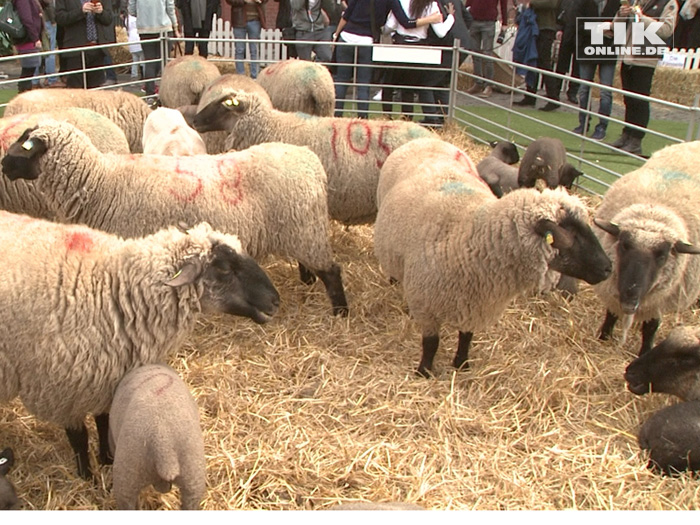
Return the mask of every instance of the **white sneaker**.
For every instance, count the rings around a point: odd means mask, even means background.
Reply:
[[[382,90],[379,90],[372,98],[372,100],[377,101],[381,101],[382,99]]]

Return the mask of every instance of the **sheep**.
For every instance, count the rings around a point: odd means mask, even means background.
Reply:
[[[17,507],[18,501],[15,488],[12,483],[7,477],[7,475],[14,464],[14,455],[11,448],[5,448],[0,454],[0,510],[11,510]]]
[[[89,138],[96,148],[103,152],[128,153],[129,149],[126,138],[120,128],[106,117],[88,109],[78,108],[58,108],[58,109],[41,113],[20,114],[0,119],[0,156],[4,155],[8,147],[15,142],[26,128],[33,126],[46,119],[62,120],[70,123],[83,131]],[[43,198],[36,193],[33,183],[26,181],[18,181],[14,184],[0,176],[0,209],[17,213],[25,213],[36,217],[50,219],[54,218],[52,211],[47,207]]]
[[[533,188],[538,178],[544,180],[548,188],[552,189],[558,186],[563,186],[570,190],[574,182],[582,173],[566,161],[566,150],[561,140],[549,137],[541,137],[532,142],[526,149],[518,170],[518,183],[519,187]]]
[[[500,198],[503,194],[514,190],[518,188],[518,168],[511,165],[518,162],[520,158],[516,145],[514,143],[505,141],[494,141],[489,143],[493,149],[492,152],[477,164],[478,175],[486,182],[496,196]]]
[[[357,501],[353,502],[340,503],[325,510],[336,511],[350,511],[361,510],[374,511],[378,510],[401,511],[424,510],[426,509],[424,507],[414,504],[402,502],[382,502]]]
[[[215,64],[202,57],[193,55],[185,55],[168,62],[163,70],[159,88],[159,99],[162,106],[174,109],[184,105],[197,104],[208,85],[222,75]]]
[[[143,154],[155,154],[179,156],[206,154],[207,150],[202,137],[192,128],[188,125],[182,113],[176,109],[162,107],[155,110],[148,116],[144,125],[143,140]]]
[[[314,277],[303,270],[310,269],[324,284],[335,315],[347,316],[348,309],[339,266],[334,263],[330,240],[325,174],[318,158],[308,148],[278,143],[263,144],[238,153],[173,157],[153,155],[111,155],[98,153],[80,131],[67,124],[47,121],[33,130],[28,130],[10,149],[2,162],[3,171],[8,178],[36,179],[35,185],[55,214],[67,222],[81,223],[125,237],[138,237],[152,233],[163,227],[181,222],[189,224],[205,220],[218,230],[237,234],[249,254],[259,260],[269,254],[288,256],[299,261],[304,282],[313,282]],[[65,163],[67,158],[81,159],[79,163]]]
[[[92,110],[109,118],[124,132],[131,152],[138,153],[142,151],[142,134],[145,121],[151,111],[150,107],[137,95],[122,90],[101,90],[97,91],[80,89],[47,89],[45,90],[33,90],[19,94],[10,100],[5,108],[4,117],[12,116],[21,113],[28,113],[53,110],[57,108],[78,107]]]
[[[641,322],[642,339],[640,355],[652,348],[655,335],[664,313],[679,312],[694,304],[700,295],[700,257],[694,256],[700,253],[700,216],[696,213],[700,205],[700,176],[693,170],[686,171],[642,166],[615,181],[605,194],[596,214],[597,233],[606,252],[613,261],[614,271],[610,279],[593,288],[607,310],[598,338],[605,340],[610,338],[617,320],[623,316],[623,342],[633,321]]]
[[[401,145],[417,138],[435,136],[432,132],[412,122],[368,120],[330,117],[315,117],[300,113],[285,113],[269,107],[255,94],[235,90],[204,107],[203,100],[193,123],[198,131],[228,130],[229,134],[226,147],[240,150],[259,143],[275,141],[307,146],[318,155],[328,175],[328,209],[331,218],[346,224],[359,224],[373,221],[377,211],[376,199],[377,185],[381,166],[392,151]]]
[[[690,401],[676,404],[662,409],[652,415],[642,426],[638,434],[638,442],[641,449],[649,452],[649,459],[647,467],[654,472],[672,476],[685,471],[700,472],[700,401]]]
[[[201,313],[221,313],[249,318],[260,324],[268,322],[279,307],[279,295],[264,270],[244,251],[237,237],[215,231],[205,222],[185,232],[171,226],[145,238],[126,239],[82,225],[61,224],[0,211],[0,261],[3,269],[0,284],[0,403],[19,397],[28,411],[40,418],[63,426],[76,456],[79,475],[87,480],[91,478],[88,456],[88,437],[84,419],[90,413],[95,415],[100,438],[100,462],[109,463],[108,432],[108,413],[114,391],[125,373],[139,365],[162,362],[178,348],[194,327]]]
[[[385,173],[404,172],[386,192],[380,203],[374,230],[374,250],[381,267],[388,276],[401,284],[411,314],[422,330],[422,355],[417,373],[425,378],[431,374],[433,359],[438,348],[440,327],[444,323],[459,330],[459,344],[453,363],[456,368],[468,368],[468,351],[474,331],[485,328],[497,321],[511,300],[520,293],[551,288],[562,273],[580,278],[592,284],[604,279],[611,273],[611,264],[587,222],[588,214],[582,202],[562,189],[539,191],[532,189],[521,189],[497,199],[475,171],[465,173],[464,162],[439,153],[434,155],[417,140],[398,148],[385,162],[380,180],[381,187]]]
[[[158,364],[150,364],[133,369],[120,381],[114,394],[109,417],[109,444],[114,457],[113,470],[113,488],[118,510],[137,510],[139,494],[143,488],[152,485],[161,492],[168,492],[174,482],[180,489],[182,510],[199,510],[206,488],[206,464],[204,446],[197,405],[187,386],[172,368]]]
[[[295,59],[289,59],[268,66],[262,70],[257,78],[257,83],[264,88],[268,95],[274,108],[286,112],[301,112],[317,116],[333,116],[335,105],[335,87],[331,73],[324,65],[308,61]]]

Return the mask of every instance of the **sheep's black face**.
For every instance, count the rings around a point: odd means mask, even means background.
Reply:
[[[15,489],[11,482],[5,477],[14,463],[14,458],[12,450],[8,448],[0,452],[0,510],[10,510],[16,508],[18,501]]]
[[[493,154],[499,158],[507,164],[511,165],[517,163],[520,159],[520,157],[516,145],[511,142],[501,141],[494,144],[493,146],[494,148]]]
[[[39,175],[38,161],[47,150],[47,146],[42,140],[35,137],[29,138],[32,131],[37,128],[27,129],[17,141],[11,145],[2,161],[2,168],[3,172],[9,179],[13,181],[20,178],[31,180],[37,179]]]
[[[204,310],[247,317],[260,324],[269,321],[279,307],[280,298],[278,292],[263,269],[249,256],[237,252],[225,244],[217,244],[213,249],[213,259],[203,273],[202,280],[204,287],[202,302]]]
[[[576,218],[569,216],[559,224],[544,220],[538,223],[536,230],[550,244],[557,250],[556,256],[550,263],[550,268],[568,276],[584,280],[590,284],[596,284],[606,279],[612,272],[612,264],[590,227]]]
[[[652,392],[660,392],[675,395],[685,400],[700,399],[700,341],[690,340],[682,343],[669,337],[634,360],[628,366],[624,375],[629,390],[636,395],[642,395]]]
[[[197,112],[192,121],[192,126],[198,132],[223,131],[230,131],[236,118],[245,111],[247,104],[241,101],[236,94],[228,94],[212,102]]]
[[[561,167],[560,171],[559,184],[570,190],[573,186],[576,179],[583,174],[583,173],[567,162]]]

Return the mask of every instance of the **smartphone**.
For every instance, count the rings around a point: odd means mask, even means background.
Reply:
[[[100,0],[90,0],[92,4],[99,4],[100,2]]]

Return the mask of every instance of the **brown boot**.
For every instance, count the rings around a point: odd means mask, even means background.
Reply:
[[[473,95],[482,92],[484,86],[480,84],[475,82],[467,91],[468,94]]]
[[[623,130],[622,134],[621,135],[617,140],[610,144],[613,147],[618,148],[622,148],[629,140],[631,138],[628,132]]]
[[[640,138],[630,136],[627,142],[619,149],[623,151],[637,155],[641,155],[642,151],[641,144],[642,139]]]

